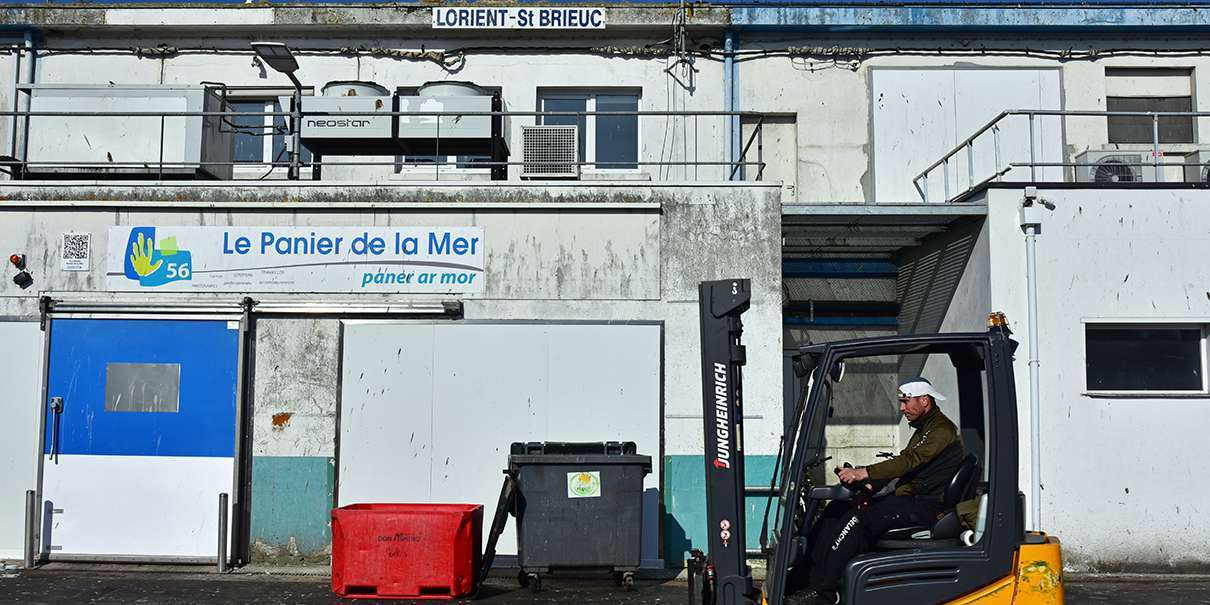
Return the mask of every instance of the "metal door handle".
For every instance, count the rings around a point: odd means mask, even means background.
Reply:
[[[50,404],[50,408],[53,415],[52,422],[52,429],[50,455],[52,459],[57,463],[58,455],[60,424],[60,420],[64,405],[62,397],[52,397]]]

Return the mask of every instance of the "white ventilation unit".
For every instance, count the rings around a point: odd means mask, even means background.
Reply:
[[[1198,151],[1185,157],[1184,162],[1188,165],[1184,166],[1185,182],[1200,183],[1210,183],[1210,151]]]
[[[522,125],[522,165],[521,178],[566,178],[575,179],[580,177],[580,168],[578,162],[578,128],[573,125],[550,125],[528,126]]]
[[[1075,157],[1075,164],[1088,164],[1075,166],[1076,182],[1105,184],[1141,182],[1156,182],[1156,173],[1150,153],[1118,151],[1087,151]]]

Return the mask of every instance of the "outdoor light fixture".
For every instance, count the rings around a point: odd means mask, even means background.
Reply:
[[[26,267],[26,262],[25,255],[21,254],[13,254],[9,256],[9,261],[17,270],[24,270]]]
[[[251,46],[260,58],[268,65],[276,71],[289,75],[293,74],[299,67],[297,61],[286,44],[279,42],[252,42]]]
[[[269,42],[259,41],[250,44],[260,59],[271,68],[286,75],[292,83],[295,90],[291,100],[291,143],[289,168],[287,178],[291,180],[298,180],[300,169],[300,137],[302,85],[294,74],[299,68],[298,62],[287,45],[281,42]]]

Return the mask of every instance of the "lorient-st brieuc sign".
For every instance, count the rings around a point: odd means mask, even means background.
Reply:
[[[209,227],[129,226],[109,228],[106,286],[114,291],[302,292],[349,293],[480,293],[484,287],[484,230],[480,227]]]
[[[436,29],[602,29],[606,27],[606,9],[602,7],[485,7],[462,6],[458,7],[432,7],[432,27]]]

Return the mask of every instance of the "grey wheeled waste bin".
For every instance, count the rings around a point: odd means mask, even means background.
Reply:
[[[519,582],[536,592],[540,590],[542,575],[553,570],[596,570],[612,572],[616,580],[629,590],[634,587],[634,572],[639,568],[641,551],[643,485],[644,477],[651,472],[651,456],[637,455],[634,442],[561,443],[551,442],[512,443],[508,472],[517,483],[517,499],[515,508],[518,543]]]

